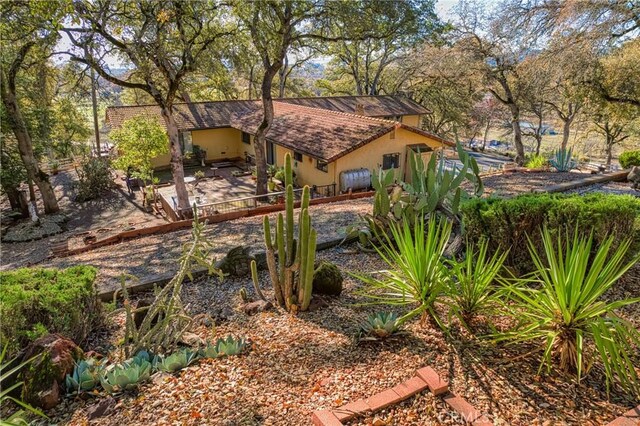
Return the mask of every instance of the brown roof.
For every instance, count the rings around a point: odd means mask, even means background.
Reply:
[[[276,100],[283,102],[347,113],[359,113],[366,116],[375,117],[386,117],[404,115],[415,115],[428,114],[430,110],[404,96],[382,95],[370,96],[342,96],[320,97],[292,98],[281,98]],[[362,108],[361,112],[358,111],[358,105]]]
[[[392,121],[281,102],[274,101],[274,121],[267,135],[267,139],[277,144],[319,159],[331,162],[380,137],[397,128],[403,128],[450,145],[451,143],[427,132]],[[262,101],[222,101],[184,104],[175,104],[174,115],[179,130],[190,130],[231,127],[254,135],[262,118]],[[142,115],[153,117],[164,127],[158,106],[138,106],[110,107],[106,110],[107,122],[112,128],[120,127],[127,119]]]

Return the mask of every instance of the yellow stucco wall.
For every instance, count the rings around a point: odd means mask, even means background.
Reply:
[[[244,158],[244,152],[249,145],[243,143],[241,139],[241,131],[233,128],[219,128],[217,129],[199,130],[191,132],[193,145],[198,145],[203,149],[207,151],[207,160],[215,160],[235,158]]]
[[[402,123],[409,126],[416,127],[420,128],[420,115],[404,115],[402,118]]]
[[[306,185],[312,186],[315,185],[328,185],[338,181],[334,180],[336,176],[335,172],[336,162],[329,163],[327,172],[324,172],[316,168],[317,160],[315,159],[303,154],[302,161],[293,161],[293,166],[296,176],[296,183],[301,186]],[[294,158],[292,150],[276,145],[276,164],[279,166],[284,166],[284,158],[287,152]]]

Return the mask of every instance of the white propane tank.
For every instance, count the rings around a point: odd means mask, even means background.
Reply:
[[[364,168],[359,169],[347,170],[340,173],[340,191],[344,193],[350,189],[354,191],[370,188],[371,184],[371,173],[368,169]]]

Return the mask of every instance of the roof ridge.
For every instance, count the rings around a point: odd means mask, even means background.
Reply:
[[[373,95],[367,94],[369,95],[345,95],[323,96],[313,96],[291,97],[284,97],[273,99],[279,101],[285,101],[289,99],[325,99],[348,98],[375,98],[390,97],[395,98],[400,95],[389,94],[381,95]]]
[[[229,100],[210,100],[206,101],[186,102],[178,102],[173,104],[172,106],[185,105],[216,103],[244,102],[258,102],[262,100],[258,99],[231,99]],[[151,107],[160,107],[157,103],[153,104],[128,105],[112,105],[106,107],[108,108],[128,108]]]
[[[305,105],[295,104],[279,101],[281,100],[274,100],[274,103],[277,103],[281,105],[285,105],[288,107],[301,108],[316,111],[324,111],[335,115],[360,118],[366,120],[379,122],[396,125],[401,123],[390,120],[353,113],[342,112],[328,109],[324,108],[313,107]]]

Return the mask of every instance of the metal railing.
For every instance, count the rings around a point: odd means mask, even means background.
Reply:
[[[227,200],[198,204],[196,200],[195,207],[199,216],[208,216],[228,213],[245,210],[250,210],[262,206],[283,203],[286,192],[282,191],[279,192],[272,192],[262,195],[255,195]],[[179,216],[185,216],[193,210],[193,207],[188,209],[179,209],[174,199],[173,202],[173,208]],[[294,197],[296,201],[301,199],[302,188],[294,189]]]
[[[317,198],[332,197],[336,195],[336,191],[337,183],[325,185],[312,185],[311,198]]]

